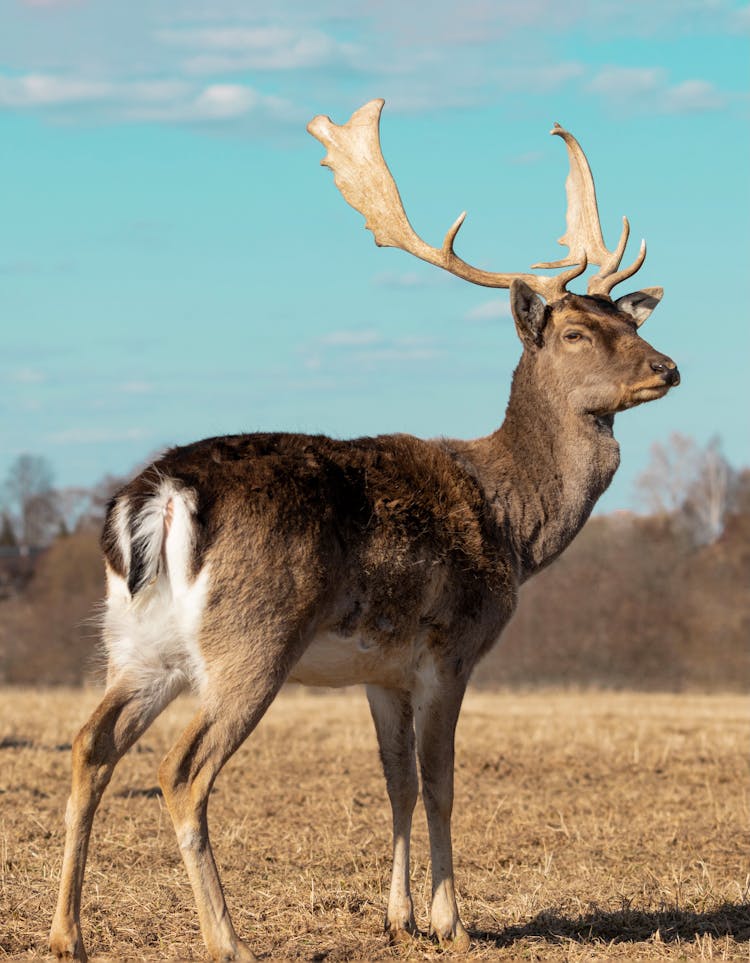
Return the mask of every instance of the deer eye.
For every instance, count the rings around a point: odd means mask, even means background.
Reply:
[[[581,332],[575,331],[569,331],[564,334],[564,339],[569,342],[575,342],[581,340],[583,336]]]

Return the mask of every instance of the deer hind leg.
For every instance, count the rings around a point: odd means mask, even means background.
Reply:
[[[391,882],[385,924],[385,929],[393,942],[407,939],[417,932],[410,889],[410,839],[412,816],[418,793],[413,715],[410,699],[407,693],[371,685],[366,690],[375,727],[392,810],[393,828],[393,858]]]
[[[118,761],[143,733],[162,710],[177,695],[177,690],[165,686],[135,687],[125,678],[113,679],[101,702],[75,738],[72,749],[72,787],[66,810],[66,837],[59,895],[50,935],[50,949],[58,959],[72,959],[85,961],[87,957],[81,934],[80,917],[81,894],[91,829],[97,807]]]
[[[415,715],[417,744],[422,782],[422,793],[428,824],[432,870],[432,895],[430,931],[444,948],[462,951],[469,950],[470,939],[460,919],[455,896],[451,835],[451,819],[453,799],[454,745],[455,728],[465,688],[464,684],[455,678],[449,681],[435,677],[428,680],[420,679],[412,697]]]
[[[165,800],[173,822],[179,846],[193,890],[204,942],[213,960],[253,961],[257,959],[248,946],[237,936],[228,912],[219,875],[210,844],[207,815],[210,791],[222,767],[255,727],[280,688],[286,673],[271,665],[263,666],[259,662],[251,667],[241,667],[242,685],[237,684],[237,678],[209,681],[206,704],[197,714],[161,763],[159,777]]]

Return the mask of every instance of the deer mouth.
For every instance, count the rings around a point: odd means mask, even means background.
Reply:
[[[672,385],[660,380],[657,384],[640,386],[632,390],[630,394],[629,406],[632,406],[661,398],[667,393]]]

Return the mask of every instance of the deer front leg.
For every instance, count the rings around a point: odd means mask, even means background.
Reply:
[[[453,799],[454,755],[454,734],[465,686],[462,680],[440,678],[439,674],[428,681],[420,680],[413,696],[418,751],[422,781],[422,793],[428,824],[432,869],[432,897],[430,930],[443,948],[461,951],[469,950],[470,939],[460,919],[455,896],[451,836],[451,819]]]
[[[66,810],[66,839],[58,901],[50,933],[50,949],[57,958],[86,961],[87,957],[81,933],[80,918],[81,894],[91,829],[96,810],[118,760],[139,737],[176,693],[167,687],[136,691],[125,681],[115,680],[94,712],[75,738],[72,750],[72,787]]]
[[[412,707],[407,693],[371,685],[366,690],[376,732],[392,811],[393,829],[393,855],[392,872],[385,928],[391,940],[395,942],[410,938],[416,931],[410,887],[410,836],[413,810],[417,799],[418,789]]]

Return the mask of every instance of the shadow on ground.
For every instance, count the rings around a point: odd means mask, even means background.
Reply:
[[[651,912],[627,908],[613,912],[598,910],[577,918],[572,918],[549,911],[545,911],[526,924],[507,928],[497,933],[486,931],[472,931],[472,938],[482,943],[493,944],[499,948],[510,946],[525,938],[541,939],[551,943],[569,941],[584,943],[597,941],[610,942],[644,942],[655,938],[657,933],[662,942],[691,941],[706,934],[715,937],[731,937],[737,941],[750,941],[750,903],[725,904],[714,910],[704,913],[687,912],[677,908]]]

